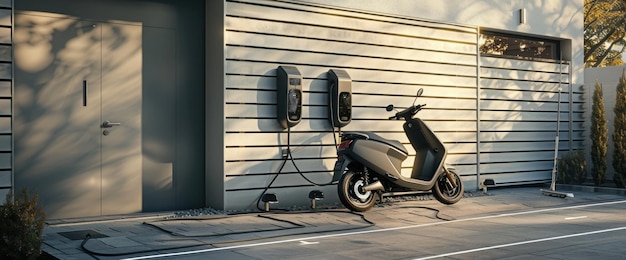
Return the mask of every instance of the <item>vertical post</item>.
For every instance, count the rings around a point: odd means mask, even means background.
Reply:
[[[560,122],[560,110],[561,94],[562,86],[561,79],[559,79],[558,86],[557,91],[558,89],[557,108],[557,118],[556,125],[555,146],[554,157],[552,174],[551,187],[551,191],[555,191],[555,187],[557,175],[557,171],[559,146]],[[562,73],[562,61],[559,61],[559,77],[561,77]]]
[[[480,58],[480,27],[476,27],[476,63],[477,61],[476,70],[476,181],[477,189],[480,190],[481,186],[480,180],[481,152],[481,135],[480,137],[481,129],[481,118],[480,114],[481,108],[481,98],[480,69],[481,65]]]

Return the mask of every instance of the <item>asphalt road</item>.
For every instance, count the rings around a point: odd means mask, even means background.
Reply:
[[[509,203],[501,201],[498,210],[477,200],[471,205],[461,204],[451,207],[429,203],[403,203],[370,211],[364,214],[375,226],[349,231],[300,235],[220,245],[213,247],[149,255],[130,259],[174,258],[179,259],[532,259],[626,259],[626,198],[617,196],[601,200],[580,201],[542,207],[517,207],[524,202]],[[492,212],[481,213],[481,209],[491,208]],[[556,198],[538,198],[542,200],[563,200]]]

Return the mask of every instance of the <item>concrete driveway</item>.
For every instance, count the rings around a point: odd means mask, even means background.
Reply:
[[[508,259],[542,258],[547,259],[623,259],[626,252],[626,197],[596,192],[571,191],[575,197],[559,198],[541,195],[540,187],[519,187],[488,190],[488,194],[474,193],[454,205],[446,206],[426,197],[419,200],[392,199],[383,201],[370,211],[359,214],[340,209],[282,213],[278,212],[252,213],[234,216],[217,215],[165,221],[166,215],[123,216],[124,218],[81,220],[83,221],[58,220],[49,223],[44,232],[44,250],[57,258],[68,259],[96,258],[103,259],[154,259],[159,258],[190,259]],[[87,232],[92,238],[85,239]]]

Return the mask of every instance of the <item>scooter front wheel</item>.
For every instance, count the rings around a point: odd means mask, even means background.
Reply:
[[[364,191],[363,188],[367,182],[363,174],[352,172],[354,171],[348,171],[343,175],[338,184],[338,196],[343,205],[350,210],[361,212],[366,211],[374,205],[377,199],[378,195],[376,192],[368,191]]]
[[[439,176],[433,188],[433,196],[441,203],[450,205],[455,203],[459,201],[462,197],[464,192],[464,188],[463,183],[455,169],[448,169],[450,176],[454,182],[454,183],[448,178],[447,173],[444,173]]]

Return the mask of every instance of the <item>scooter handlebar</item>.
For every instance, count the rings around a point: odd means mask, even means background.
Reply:
[[[410,118],[419,112],[422,108],[426,106],[426,104],[421,104],[419,105],[414,105],[406,109],[396,113],[394,116],[389,117],[390,120],[395,119],[395,120],[399,120],[403,118],[409,119]]]

